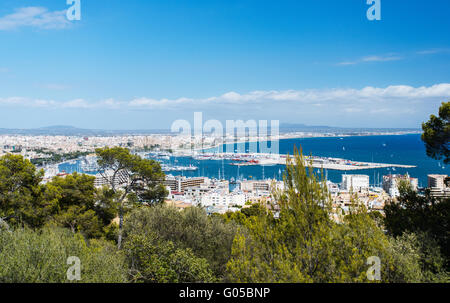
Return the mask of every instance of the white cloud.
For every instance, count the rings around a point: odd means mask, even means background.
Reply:
[[[239,103],[243,104],[249,102],[262,102],[267,101],[297,103],[310,104],[325,103],[372,100],[385,101],[395,99],[402,99],[407,100],[421,98],[446,98],[450,97],[450,83],[444,83],[426,87],[415,87],[403,85],[389,86],[384,88],[380,88],[368,86],[361,89],[354,89],[350,88],[340,89],[304,90],[270,91],[257,91],[246,94],[240,94],[233,92],[225,94],[219,97],[213,97],[206,99],[218,103]],[[197,101],[202,102],[202,100]]]
[[[14,13],[0,17],[0,30],[13,30],[22,27],[33,27],[43,29],[59,29],[67,27],[70,23],[66,17],[66,10],[58,11],[48,11],[48,9],[43,7],[25,7],[16,9]]]
[[[430,55],[442,53],[449,53],[450,51],[450,49],[446,48],[434,48],[436,49],[432,49],[424,50],[416,52],[416,54],[421,55]]]
[[[114,99],[110,98],[99,102],[98,105],[99,107],[113,109],[119,109],[121,107],[122,103],[123,102],[115,101]]]
[[[197,101],[196,100],[188,98],[168,99],[164,98],[159,100],[155,99],[142,97],[143,98],[138,98],[134,99],[129,102],[125,103],[129,106],[132,107],[137,107],[158,108],[165,108],[190,103],[194,103]],[[201,100],[197,100],[200,101],[201,103]]]
[[[428,86],[415,87],[404,85],[393,85],[382,88],[369,86],[360,89],[348,88],[306,90],[266,91],[255,91],[243,94],[235,92],[230,92],[217,96],[196,99],[183,97],[175,99],[136,98],[128,101],[119,101],[111,98],[94,102],[90,102],[84,99],[77,99],[61,102],[51,100],[33,99],[20,97],[0,98],[0,105],[12,107],[19,106],[76,109],[100,109],[123,110],[127,109],[152,110],[163,110],[167,109],[192,110],[193,106],[200,108],[214,108],[218,106],[231,106],[248,110],[253,108],[265,110],[271,108],[283,109],[295,111],[296,108],[324,110],[335,110],[344,113],[358,113],[362,112],[373,113],[386,113],[396,111],[414,110],[414,105],[425,105],[430,101],[443,101],[450,98],[450,82]]]
[[[21,97],[10,97],[6,98],[0,98],[0,105],[12,106],[16,106],[37,107],[48,107],[53,106],[57,103],[56,102],[52,100],[34,99],[25,98]]]
[[[375,55],[367,56],[352,60],[343,61],[336,64],[338,66],[345,66],[361,64],[365,63],[382,62],[386,62],[403,60],[408,58],[412,58],[418,56],[431,55],[443,53],[450,53],[450,48],[435,48],[433,49],[427,49],[415,52],[411,52],[401,55],[393,53],[384,55]]]
[[[388,54],[390,55],[382,55],[384,56],[376,55],[368,56],[357,59],[356,60],[339,62],[337,65],[341,66],[354,65],[362,63],[375,62],[383,62],[396,61],[404,59],[402,56],[397,55],[393,54]]]
[[[368,56],[361,59],[362,62],[382,62],[395,61],[403,59],[402,57],[398,56]]]
[[[359,113],[363,111],[364,110],[360,108],[350,107],[348,108],[344,108],[343,111],[347,113]]]

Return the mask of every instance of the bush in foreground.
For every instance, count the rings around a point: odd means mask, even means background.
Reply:
[[[36,232],[30,229],[17,229],[12,231],[0,230],[0,283],[65,283],[72,282],[67,279],[67,272],[72,265],[67,263],[67,259],[72,256],[78,257],[81,262],[81,282],[88,283],[110,283],[127,281],[127,270],[125,260],[121,252],[117,251],[114,245],[105,241],[91,240],[88,244],[80,234],[73,234],[69,230],[56,228],[45,228]]]

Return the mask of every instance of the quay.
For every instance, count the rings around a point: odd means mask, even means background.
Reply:
[[[287,155],[279,154],[247,153],[190,153],[183,152],[173,156],[178,156],[191,157],[196,160],[230,160],[233,162],[229,165],[242,166],[263,166],[286,165],[287,159]],[[306,166],[311,164],[313,168],[344,171],[349,171],[384,168],[415,168],[416,166],[412,165],[381,163],[355,161],[339,158],[311,156],[304,156]]]

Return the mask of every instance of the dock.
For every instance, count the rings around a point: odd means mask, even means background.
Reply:
[[[305,160],[305,166],[312,165],[313,168],[344,171],[349,171],[373,169],[388,168],[415,168],[416,166],[412,165],[398,164],[369,162],[355,161],[339,158],[311,156],[304,156]],[[191,156],[197,160],[230,160],[233,162],[229,165],[242,166],[263,166],[286,165],[287,155],[252,153],[253,154],[245,153],[216,153],[212,154],[202,154]]]

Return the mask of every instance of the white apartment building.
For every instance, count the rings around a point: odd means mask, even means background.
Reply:
[[[410,183],[413,190],[417,190],[418,188],[418,179],[416,178],[412,178],[407,174],[405,175],[389,175],[383,176],[383,190],[387,193],[392,197],[398,197],[400,194],[398,187],[400,181],[406,181]]]
[[[197,187],[192,187],[186,188],[184,192],[184,196],[185,198],[190,200],[195,204],[200,204],[203,196],[211,192],[214,188],[211,186],[199,186]]]
[[[342,175],[342,181],[341,186],[342,190],[347,191],[360,192],[360,191],[369,189],[369,176],[367,175]]]
[[[448,176],[446,175],[445,175],[432,174],[428,175],[428,187],[430,188],[434,188],[443,189],[446,187],[445,180]]]
[[[169,187],[172,191],[179,192],[184,192],[187,188],[200,186],[201,185],[208,185],[211,183],[210,179],[206,177],[202,177],[190,178],[179,176],[167,175],[164,184]]]
[[[450,196],[450,187],[448,187],[445,181],[448,176],[444,175],[432,174],[433,175],[428,175],[428,188],[429,186],[431,196],[435,197],[436,198],[449,198]]]
[[[236,205],[241,207],[245,205],[246,200],[244,194],[238,193],[232,193],[224,194],[220,192],[212,192],[202,196],[201,199],[200,205],[204,207],[216,206],[221,207],[225,207],[230,208]]]
[[[257,181],[243,181],[240,183],[240,187],[241,191],[246,192],[262,192],[266,193],[271,191],[273,184],[275,189],[283,189],[285,184],[281,181],[269,180],[259,180]]]

